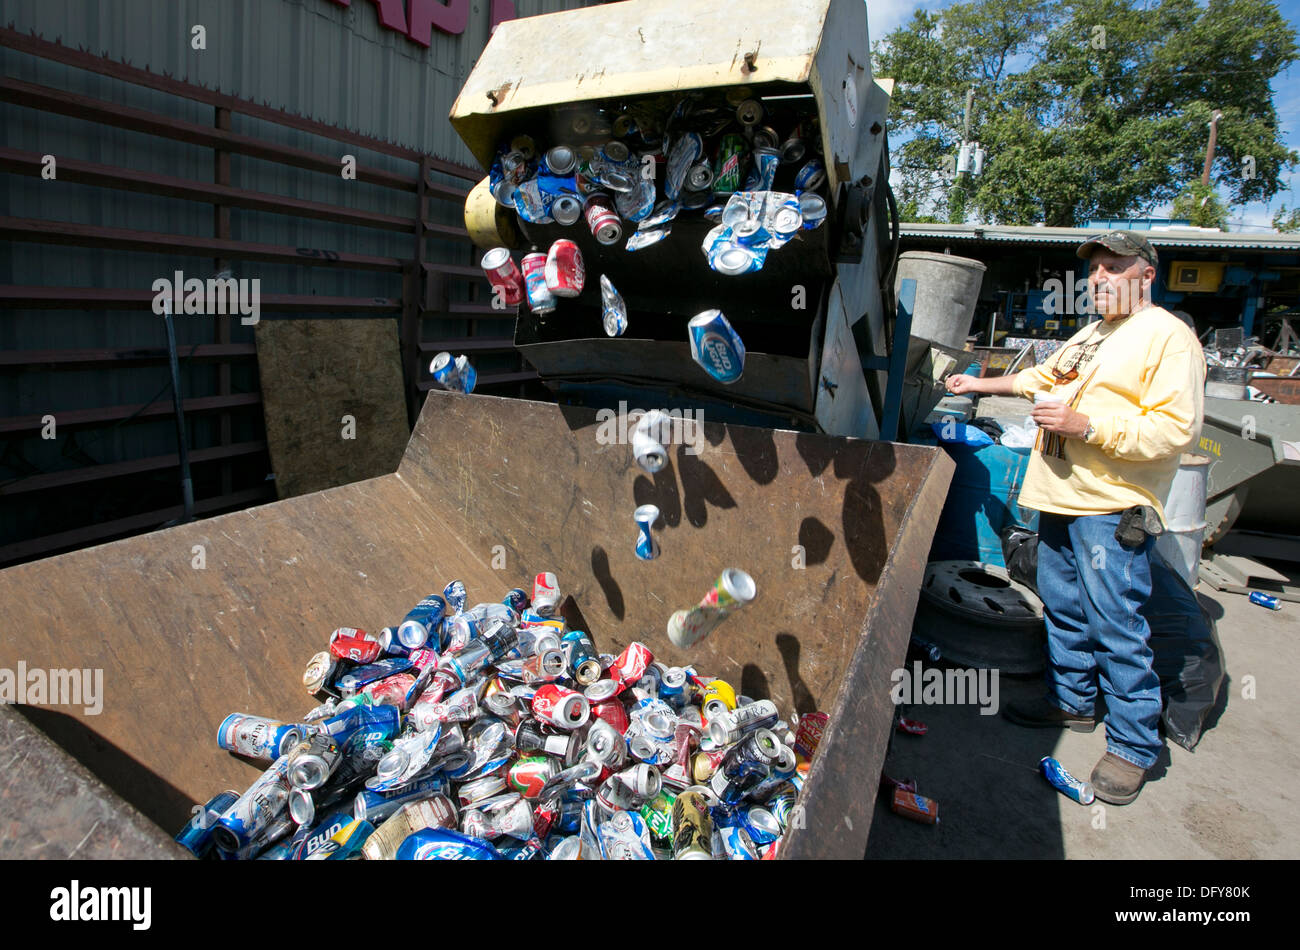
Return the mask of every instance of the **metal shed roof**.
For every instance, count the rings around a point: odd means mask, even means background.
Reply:
[[[1077,245],[1104,232],[1100,229],[951,224],[903,223],[900,228],[903,238],[929,240],[984,242],[1010,244],[1047,244],[1065,246]],[[1300,253],[1300,234],[1271,233],[1258,235],[1190,229],[1154,229],[1141,232],[1157,247],[1246,250],[1251,251],[1279,251]]]

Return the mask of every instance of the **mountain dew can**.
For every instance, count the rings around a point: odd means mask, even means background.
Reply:
[[[673,836],[673,810],[677,796],[666,789],[661,789],[658,795],[642,806],[639,813],[650,831],[653,847],[670,848]]]
[[[713,194],[719,196],[727,196],[740,189],[742,168],[746,150],[745,138],[738,134],[733,133],[722,136],[719,144],[714,166]]]

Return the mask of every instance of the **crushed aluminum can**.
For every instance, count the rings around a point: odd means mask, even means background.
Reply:
[[[755,147],[752,152],[752,164],[750,173],[746,182],[744,191],[768,191],[772,189],[780,162],[780,154],[773,148],[767,148]]]
[[[826,172],[824,163],[819,159],[812,159],[803,165],[797,174],[795,180],[795,186],[798,191],[816,191],[826,180]]]
[[[657,243],[668,237],[671,232],[670,224],[652,228],[640,228],[629,237],[624,248],[628,251],[636,251]]]
[[[545,193],[535,177],[519,185],[514,192],[514,205],[520,217],[529,223],[544,224],[554,222],[550,210],[554,197]]]
[[[615,205],[620,217],[637,224],[650,217],[655,207],[656,190],[653,181],[641,180],[629,190],[615,195]]]
[[[681,192],[691,168],[703,155],[703,141],[699,133],[687,132],[677,137],[669,150],[667,168],[664,186],[664,195],[671,200],[676,200]]]
[[[548,291],[556,297],[572,298],[580,295],[585,285],[585,269],[582,254],[575,242],[565,239],[559,239],[552,244],[547,254],[544,271],[545,283]]]
[[[731,239],[732,229],[723,225],[719,225],[710,231],[706,237],[704,251],[711,269],[718,273],[730,276],[737,276],[761,270],[765,262],[767,250],[766,246],[745,246]]]
[[[1095,793],[1091,784],[1080,780],[1071,775],[1058,760],[1050,756],[1045,756],[1040,761],[1040,771],[1048,783],[1071,799],[1082,805],[1091,804],[1095,799]]]
[[[654,228],[669,224],[676,218],[680,208],[677,202],[670,200],[658,202],[649,216],[638,223],[641,229]]]
[[[802,226],[803,230],[812,230],[822,225],[827,220],[828,212],[825,200],[815,193],[808,191],[803,191],[798,198],[799,208],[803,221]]]
[[[606,860],[654,860],[649,831],[645,822],[639,815],[628,811],[618,811],[609,820],[600,824],[598,829],[600,856]]]
[[[932,800],[908,791],[899,788],[894,790],[891,807],[895,813],[915,821],[932,825],[937,824],[939,820],[937,803]]]
[[[900,716],[897,726],[898,731],[907,734],[919,736],[923,736],[928,732],[928,728],[925,723]]]
[[[607,275],[601,274],[600,283],[603,310],[602,315],[602,324],[607,335],[611,337],[622,336],[628,325],[627,307],[624,301],[612,284]]]

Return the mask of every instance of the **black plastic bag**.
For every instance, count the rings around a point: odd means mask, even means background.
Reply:
[[[1012,580],[1025,584],[1037,593],[1037,556],[1038,534],[1020,525],[1011,524],[1001,530],[1000,535],[1004,559],[1008,573]]]
[[[1162,702],[1162,719],[1167,737],[1191,752],[1201,738],[1205,719],[1214,707],[1225,675],[1223,656],[1215,622],[1201,606],[1190,586],[1153,547],[1151,554],[1152,595],[1141,611],[1151,629],[1149,642],[1154,654],[1153,666],[1161,682]],[[1037,592],[1037,534],[1021,526],[1011,525],[1001,531],[1002,548],[1009,575]]]
[[[1154,653],[1154,667],[1161,683],[1164,725],[1167,737],[1191,752],[1201,738],[1205,719],[1215,705],[1225,676],[1224,660],[1215,622],[1203,608],[1185,579],[1167,563],[1159,553],[1153,550],[1151,558],[1153,589],[1151,598],[1141,611],[1151,628],[1150,644]]]

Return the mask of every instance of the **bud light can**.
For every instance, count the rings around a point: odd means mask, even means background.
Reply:
[[[499,860],[503,858],[494,846],[484,840],[466,835],[448,828],[431,828],[414,832],[403,840],[396,853],[397,860]]]
[[[740,338],[721,311],[716,309],[701,312],[687,324],[692,357],[711,377],[724,384],[731,384],[740,379],[744,368],[745,348]]]

